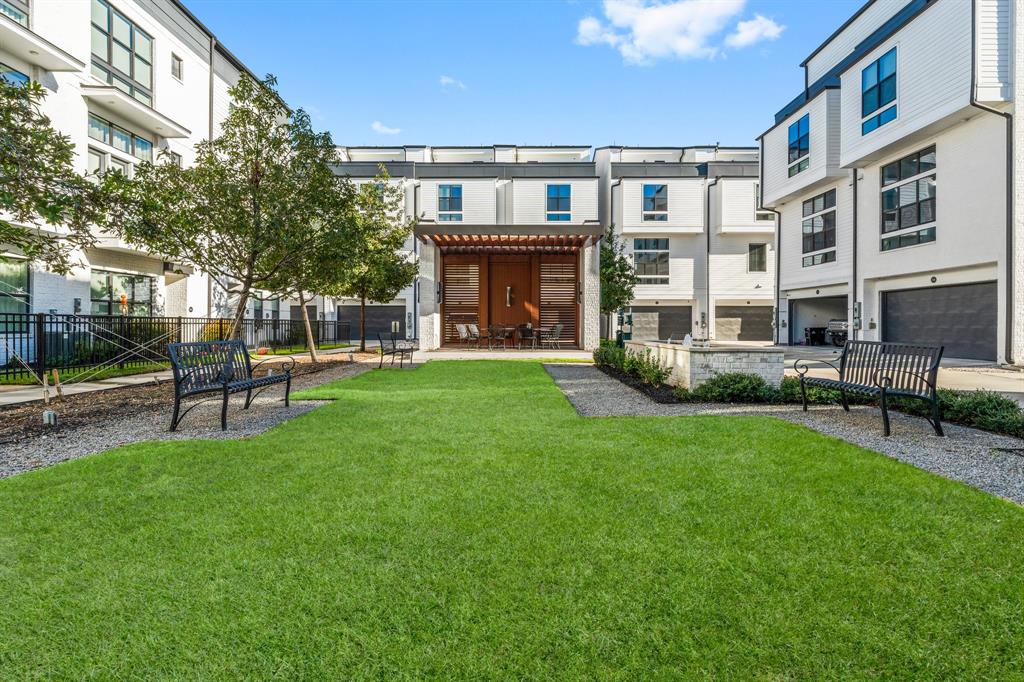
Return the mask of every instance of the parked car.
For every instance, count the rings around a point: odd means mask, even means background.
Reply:
[[[847,320],[839,319],[831,319],[826,328],[826,335],[828,340],[833,346],[840,347],[844,346],[848,337],[848,331],[849,325]]]

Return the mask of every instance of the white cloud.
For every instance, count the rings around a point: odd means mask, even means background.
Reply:
[[[373,121],[371,128],[375,133],[386,135],[395,135],[400,133],[402,129],[389,127],[384,124],[380,121]]]
[[[447,75],[441,75],[439,81],[440,85],[445,89],[452,88],[457,88],[462,90],[466,90],[466,85],[460,80]]]
[[[721,49],[711,42],[745,6],[745,0],[677,0],[670,2],[651,2],[647,0],[603,0],[604,22],[590,15],[579,22],[576,43],[583,45],[604,44],[618,49],[627,63],[646,64],[665,58],[713,58]]]
[[[757,13],[753,19],[738,22],[733,32],[726,37],[725,42],[728,46],[735,48],[742,48],[747,47],[763,40],[774,40],[780,37],[786,27]]]

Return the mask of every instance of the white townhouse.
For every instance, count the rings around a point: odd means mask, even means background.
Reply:
[[[849,320],[851,338],[945,345],[945,356],[1024,364],[1024,140],[1017,117],[1024,94],[1012,78],[1024,65],[1021,23],[1023,0],[874,0],[867,3],[804,61],[805,89],[775,116],[775,124],[760,137],[762,206],[779,213],[777,339],[781,343],[802,343],[805,329],[825,326],[830,319]]]
[[[616,147],[597,148],[594,156],[601,183],[601,224],[614,225],[634,263],[639,280],[631,307],[634,339],[678,339],[687,334],[716,340],[768,342],[772,340],[775,265],[773,213],[759,210],[758,149],[710,146],[703,147]]]
[[[130,174],[138,161],[157,161],[164,152],[169,162],[187,165],[194,161],[194,144],[217,135],[230,103],[228,90],[246,69],[179,0],[0,0],[0,76],[11,82],[38,81],[48,92],[42,108],[57,130],[70,137],[76,149],[75,165],[82,173],[115,170]],[[228,313],[228,295],[204,275],[106,235],[100,235],[95,247],[73,255],[80,265],[65,277],[35,268],[12,252],[13,259],[0,263],[0,312],[51,312],[57,314],[188,316],[216,316]],[[249,315],[278,316],[282,301],[250,302]]]
[[[377,303],[368,315],[368,336],[397,327],[401,333],[420,339],[420,348],[431,349],[459,343],[457,324],[518,326],[523,325],[552,329],[559,325],[564,345],[590,349],[598,344],[599,273],[598,242],[602,233],[598,217],[598,179],[589,146],[536,146],[496,145],[487,147],[343,147],[337,173],[359,182],[372,178],[383,164],[394,182],[405,188],[407,213],[419,220],[408,249],[419,261],[418,280],[394,301]],[[340,301],[336,313],[339,320],[349,320],[357,330],[358,308],[355,301]]]

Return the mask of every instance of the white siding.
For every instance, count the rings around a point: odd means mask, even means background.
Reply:
[[[825,46],[812,58],[806,64],[808,82],[812,84],[853,51],[855,47],[903,7],[908,4],[909,0],[875,0],[869,7],[838,35]],[[968,0],[955,0],[954,1],[969,4]]]
[[[445,184],[462,185],[463,224],[476,224],[487,225],[496,223],[496,188],[494,179],[472,180],[446,179],[444,180],[422,180],[421,185],[421,203],[420,210],[424,218],[428,220],[436,220],[438,204],[438,185]]]
[[[585,221],[596,221],[598,217],[598,178],[593,179],[537,179],[516,179],[512,181],[512,223],[521,225],[530,224],[534,225],[546,223],[546,186],[550,184],[571,184],[571,224],[579,224]]]
[[[977,68],[977,86],[979,99],[987,101],[1008,100],[1010,95],[1011,21],[1010,0],[976,0],[977,52],[976,56]]]
[[[777,203],[818,184],[842,175],[839,168],[840,130],[840,92],[834,88],[823,92],[762,137],[763,168],[762,189],[763,202],[766,206],[775,207]],[[788,127],[809,113],[809,163],[806,169],[790,177],[788,171],[790,164],[788,158]]]
[[[711,291],[716,298],[736,299],[740,298],[757,299],[772,298],[774,294],[775,253],[772,235],[726,235],[712,233],[709,271]],[[767,272],[749,272],[748,267],[749,244],[767,244]]]
[[[704,178],[646,178],[644,179],[623,179],[620,184],[619,201],[615,211],[619,214],[618,220],[623,232],[630,233],[649,232],[653,229],[667,233],[690,233],[703,231],[704,221]],[[644,184],[666,184],[668,188],[668,221],[655,223],[643,221],[642,200],[642,188]]]
[[[848,167],[875,160],[888,146],[901,143],[908,136],[928,133],[927,127],[934,124],[948,124],[969,105],[971,66],[971,35],[968,29],[971,19],[971,3],[958,0],[939,0],[935,6],[925,11],[895,35],[846,71],[842,77],[842,165]],[[861,132],[861,74],[863,69],[893,47],[897,47],[897,118],[865,136]]]
[[[853,245],[853,223],[852,187],[848,179],[812,190],[787,203],[781,210],[781,257],[780,288],[782,292],[793,289],[849,283],[852,275]],[[832,188],[836,189],[836,261],[803,268],[802,233],[802,202]],[[860,188],[866,190],[868,183]]]
[[[635,238],[669,238],[670,260],[668,285],[636,285],[634,292],[635,300],[657,300],[663,302],[669,300],[694,298],[696,290],[704,291],[705,275],[706,249],[704,238],[699,235],[685,235],[649,232],[641,234],[629,234],[624,237],[627,255],[631,260]]]
[[[720,178],[717,183],[710,188],[711,214],[711,223],[715,232],[726,233],[754,233],[771,234],[775,231],[773,221],[756,221],[756,194],[757,178]]]

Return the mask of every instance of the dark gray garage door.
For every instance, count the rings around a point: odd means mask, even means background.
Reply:
[[[663,340],[670,338],[681,339],[692,330],[692,306],[631,306],[631,313],[652,313],[657,314],[657,338]]]
[[[885,292],[882,298],[882,328],[883,340],[887,341],[945,346],[944,357],[995,360],[997,351],[997,295],[996,282]]]
[[[406,310],[404,305],[366,305],[366,330],[367,340],[376,341],[376,334],[390,334],[392,327],[392,322],[397,321],[399,325],[399,338],[405,338],[405,328]],[[360,309],[358,305],[346,305],[337,307],[337,316],[339,321],[349,323],[353,340],[359,340],[359,327]]]
[[[715,340],[764,341],[771,341],[773,337],[773,308],[766,306],[715,306]]]

